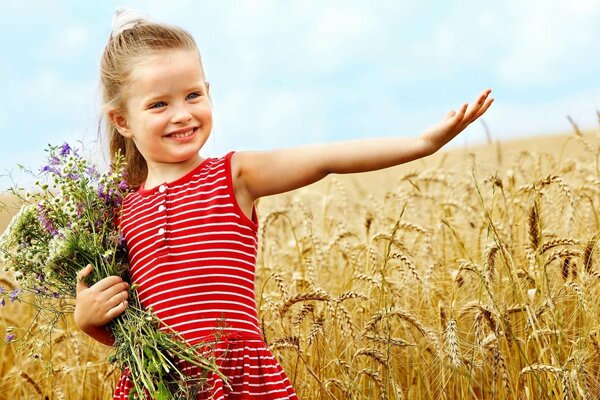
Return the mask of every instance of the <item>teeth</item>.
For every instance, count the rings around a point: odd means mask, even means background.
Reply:
[[[179,133],[175,133],[171,134],[171,136],[177,138],[181,138],[189,136],[193,133],[193,129],[190,130],[186,132]]]

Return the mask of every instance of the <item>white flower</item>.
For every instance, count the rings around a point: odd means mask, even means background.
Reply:
[[[49,261],[57,261],[65,258],[71,256],[68,252],[68,246],[70,238],[70,232],[63,228],[58,230],[58,234],[53,237],[48,244],[48,257]]]

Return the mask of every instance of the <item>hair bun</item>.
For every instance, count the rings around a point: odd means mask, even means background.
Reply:
[[[140,23],[147,22],[150,20],[148,15],[140,11],[127,7],[118,7],[113,15],[112,26],[112,31],[111,36],[115,37],[124,31],[130,29],[134,27]]]

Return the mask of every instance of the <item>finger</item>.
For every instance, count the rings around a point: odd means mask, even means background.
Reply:
[[[454,115],[454,120],[455,118],[457,122],[463,120],[465,116],[466,110],[467,112],[468,104],[466,103],[464,103],[460,108],[458,112]]]
[[[488,96],[491,91],[487,89],[481,93],[473,103],[469,105],[467,113],[467,118],[469,118],[477,114],[478,110],[483,106]]]
[[[118,306],[120,304],[128,300],[128,295],[127,291],[120,291],[109,299],[106,303],[107,307],[107,311]]]
[[[92,272],[93,268],[94,267],[90,264],[89,264],[77,273],[77,282],[76,293],[78,294],[82,290],[89,288],[89,286],[82,280],[86,277]]]
[[[485,112],[491,103],[488,101],[490,100],[489,96],[491,92],[491,89],[487,89],[482,92],[482,93],[477,100],[477,104],[476,111],[474,119],[476,119]]]
[[[128,292],[129,284],[126,282],[120,282],[101,292],[99,300],[102,301],[108,301],[116,296],[120,296],[123,300],[129,298]]]
[[[128,305],[128,300],[127,302],[126,300],[121,302],[117,305],[109,310],[106,314],[106,319],[111,320],[122,314],[126,309]]]
[[[485,103],[480,109],[480,110],[478,111],[477,118],[484,114],[489,108],[493,102],[495,100],[492,98],[488,98]]]
[[[457,113],[453,110],[450,111],[446,114],[445,119],[449,119],[455,116],[456,114]]]
[[[486,96],[482,96],[477,99],[476,102],[470,105],[469,106],[465,116],[465,120],[470,123],[474,121],[478,116],[479,111],[484,104]]]
[[[102,292],[113,286],[123,282],[123,279],[117,276],[111,276],[104,278],[93,285],[93,288],[101,292]]]

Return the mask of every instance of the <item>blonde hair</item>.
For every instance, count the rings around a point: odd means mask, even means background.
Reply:
[[[106,126],[108,137],[111,163],[115,161],[116,153],[121,152],[126,162],[126,180],[129,185],[136,188],[140,186],[147,179],[147,163],[135,145],[132,139],[122,136],[117,130],[114,123],[108,115],[109,111],[125,112],[129,86],[133,68],[145,58],[156,54],[161,51],[181,49],[195,51],[201,57],[196,43],[190,33],[178,27],[149,22],[141,22],[130,28],[111,36],[105,48],[101,61],[100,76],[103,102],[102,113],[106,121]]]

